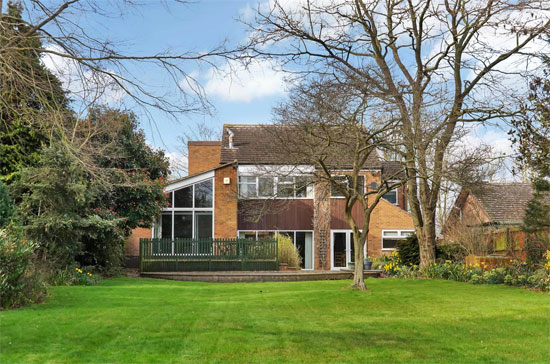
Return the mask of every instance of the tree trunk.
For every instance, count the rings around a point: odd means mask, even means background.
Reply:
[[[364,272],[363,268],[364,254],[364,246],[365,242],[364,239],[361,243],[362,238],[360,236],[364,234],[358,234],[354,233],[354,242],[353,240],[354,247],[354,251],[355,267],[353,287],[360,290],[367,290],[366,286],[364,282]]]
[[[434,216],[424,221],[424,225],[420,231],[422,232],[418,237],[419,246],[420,252],[420,267],[424,268],[428,267],[431,263],[435,262],[435,241],[436,237]]]

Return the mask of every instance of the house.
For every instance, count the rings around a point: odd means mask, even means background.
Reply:
[[[448,230],[452,227],[461,224],[468,227],[491,226],[518,226],[522,224],[526,209],[529,202],[532,198],[534,192],[531,184],[527,183],[485,183],[472,188],[463,188],[458,196],[446,222],[444,230]]]
[[[353,259],[353,237],[344,215],[344,200],[334,189],[325,195],[318,182],[312,183],[311,177],[315,172],[314,166],[290,164],[283,154],[278,152],[269,129],[276,126],[231,124],[224,125],[222,141],[197,141],[188,143],[188,176],[169,182],[164,190],[169,196],[170,206],[164,209],[159,220],[152,231],[138,231],[128,240],[127,252],[136,254],[139,237],[176,238],[247,238],[256,239],[273,236],[277,232],[290,236],[302,257],[304,269],[330,270],[345,268]],[[408,210],[403,186],[384,196],[372,214],[365,254],[376,256],[391,253],[396,247],[397,242],[413,233],[413,220]],[[372,152],[361,171],[363,189],[372,188],[381,183],[382,177],[392,175],[400,169],[397,164],[382,161]],[[343,174],[349,173],[349,167],[342,160],[336,169]],[[360,220],[362,213],[361,207],[357,203],[352,212]]]
[[[464,236],[471,241],[481,242],[477,247],[486,247],[482,250],[498,255],[517,258],[525,260],[527,255],[524,249],[528,234],[522,230],[521,226],[525,215],[526,208],[533,197],[534,191],[530,183],[484,183],[472,188],[464,188],[458,196],[442,231],[445,240],[453,241]]]

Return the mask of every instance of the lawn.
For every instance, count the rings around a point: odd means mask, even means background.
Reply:
[[[440,362],[457,363],[550,362],[550,295],[506,286],[480,286],[449,281],[427,280],[368,279],[368,292],[348,290],[349,281],[229,284],[181,282],[142,279],[116,278],[93,287],[55,287],[44,303],[19,310],[0,312],[0,363],[191,363],[204,362],[237,363],[349,363],[381,362],[432,363]]]

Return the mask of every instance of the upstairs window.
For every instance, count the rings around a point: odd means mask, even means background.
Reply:
[[[335,184],[331,182],[331,197],[345,197],[336,184],[339,185],[345,190],[349,189],[352,184],[352,176],[346,175],[338,175],[333,177]],[[357,189],[362,195],[365,191],[365,175],[357,175],[358,180]]]
[[[239,176],[239,196],[243,198],[247,198],[256,197],[257,195],[257,177],[245,176]]]
[[[239,176],[239,197],[244,198],[313,198],[313,182],[311,177],[307,176],[283,176],[279,177],[267,176]]]
[[[398,203],[397,190],[393,189],[395,190],[392,190],[383,195],[382,198],[395,205],[399,204]]]

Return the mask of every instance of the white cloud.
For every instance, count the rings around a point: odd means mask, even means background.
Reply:
[[[201,76],[201,81],[208,96],[215,96],[227,101],[238,102],[250,102],[256,99],[272,96],[283,95],[286,93],[286,84],[283,72],[277,69],[276,63],[268,60],[254,60],[246,66],[237,61],[230,61],[218,69],[212,68],[208,70],[205,74]]]
[[[85,104],[92,102],[98,102],[103,104],[112,105],[120,103],[125,98],[125,92],[108,76],[82,67],[79,63],[68,57],[64,57],[60,55],[46,52],[49,51],[64,55],[64,51],[59,47],[55,45],[49,45],[44,48],[48,51],[43,53],[41,60],[45,67],[51,71],[62,83],[63,88],[71,94],[70,97],[74,99],[78,99]],[[111,73],[114,71],[106,70]]]
[[[187,175],[188,165],[188,161],[187,157],[180,153],[172,152],[164,153],[168,158],[170,162],[170,174],[171,178],[179,178]]]

